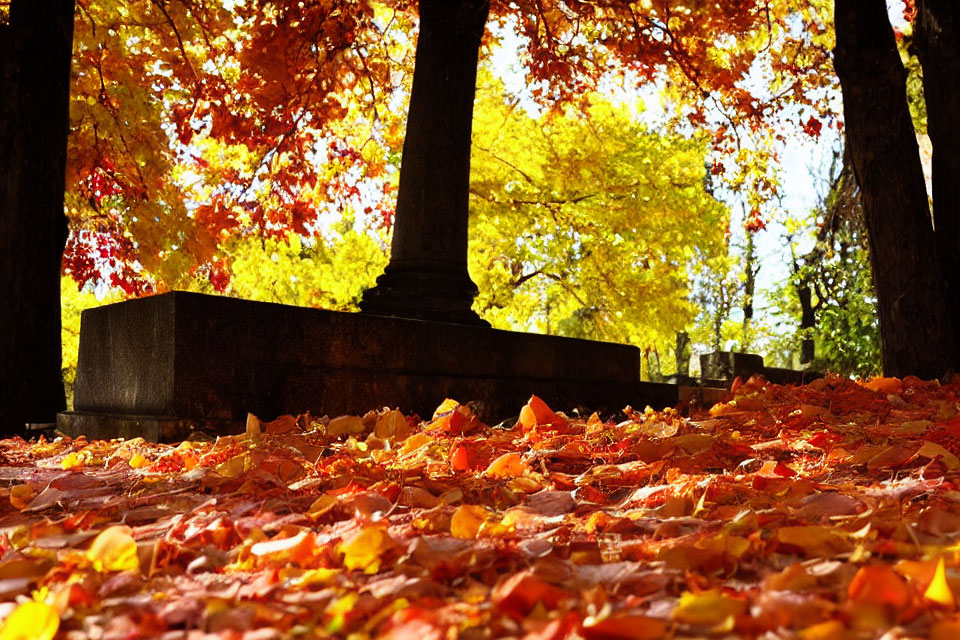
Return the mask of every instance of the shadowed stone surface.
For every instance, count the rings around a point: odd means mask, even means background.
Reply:
[[[736,352],[717,351],[700,356],[702,375],[702,385],[708,387],[726,387],[734,378],[739,377],[744,381],[757,374],[761,375],[772,383],[785,385],[790,384],[800,385],[805,384],[815,379],[823,377],[823,373],[812,369],[796,370],[764,366],[763,356],[748,353]]]
[[[149,439],[178,440],[197,429],[220,433],[241,431],[248,411],[268,420],[285,413],[339,414],[360,413],[387,405],[428,417],[445,397],[480,402],[480,414],[489,424],[517,414],[532,393],[559,410],[582,409],[613,413],[626,406],[663,408],[677,404],[677,386],[639,382],[640,351],[631,346],[406,319],[317,310],[182,292],[175,292],[83,311],[74,411],[59,415],[58,426],[67,434],[94,437],[142,436]]]

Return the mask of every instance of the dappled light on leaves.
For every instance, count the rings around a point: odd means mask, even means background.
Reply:
[[[7,602],[0,609],[1,638],[154,637],[204,631],[225,636],[448,638],[460,634],[496,637],[615,639],[726,638],[843,640],[882,637],[893,628],[904,637],[952,639],[960,629],[956,600],[960,582],[956,537],[960,527],[960,470],[951,436],[960,440],[960,386],[907,378],[859,383],[831,376],[802,387],[783,387],[755,378],[738,385],[722,404],[689,412],[632,410],[611,418],[573,416],[532,397],[517,418],[491,428],[460,400],[447,399],[427,421],[385,407],[357,417],[250,417],[242,434],[162,446],[141,440],[92,441],[85,438],[0,441],[5,500],[0,501],[0,584]]]
[[[43,602],[35,601],[25,601],[17,606],[3,622],[0,628],[0,640],[52,640],[56,635],[60,622],[59,614],[55,608]]]

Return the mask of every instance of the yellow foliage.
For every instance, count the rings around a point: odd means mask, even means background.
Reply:
[[[396,545],[384,528],[374,526],[364,528],[340,544],[338,549],[344,556],[344,565],[351,570],[360,569],[369,574],[377,573],[380,568],[381,556]]]
[[[87,559],[91,562],[96,570],[101,572],[120,571],[139,571],[140,566],[136,543],[131,534],[131,529],[124,525],[116,525],[107,528],[97,535],[86,555]]]
[[[779,542],[802,549],[807,555],[830,557],[836,554],[849,551],[852,547],[852,543],[847,535],[831,527],[823,526],[809,525],[807,526],[788,526],[777,529],[774,536]]]
[[[45,603],[36,601],[26,601],[17,606],[0,627],[0,640],[53,640],[59,628],[60,620],[59,614],[55,608]]]
[[[12,506],[19,510],[24,510],[37,494],[37,490],[33,485],[27,484],[16,485],[10,489],[10,493],[9,498]]]
[[[489,516],[489,511],[478,505],[461,505],[455,512],[451,519],[450,528],[451,535],[457,538],[472,540],[477,538],[480,531]]]
[[[944,561],[942,556],[937,563],[934,575],[930,583],[924,593],[924,597],[928,600],[949,608],[954,608],[956,603],[954,595],[948,583],[946,578]]]
[[[686,592],[682,594],[679,602],[673,613],[674,619],[680,622],[696,626],[716,628],[728,631],[733,629],[736,617],[744,613],[746,609],[746,601],[726,595],[715,589],[698,593]]]

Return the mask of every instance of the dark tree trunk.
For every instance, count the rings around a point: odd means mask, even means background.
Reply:
[[[2,38],[2,103],[0,107],[0,291],[4,299],[0,309],[0,434],[22,434],[25,422],[51,423],[66,404],[61,378],[60,267],[67,229],[63,208],[74,7],[74,0],[13,0]]]
[[[676,332],[675,351],[675,355],[677,374],[684,376],[689,376],[689,368],[691,353],[691,342],[689,334],[686,331]]]
[[[815,344],[812,333],[816,325],[816,314],[812,299],[812,292],[810,284],[805,279],[801,279],[796,287],[801,309],[800,333],[801,338],[800,361],[801,365],[807,365],[813,362],[815,355]]]
[[[883,350],[883,367],[886,375],[915,375],[930,378],[943,375],[956,366],[956,339],[944,296],[945,284],[935,242],[917,144],[906,100],[905,73],[887,16],[885,0],[835,0],[836,34],[835,66],[841,82],[847,139],[858,182],[869,239]]]
[[[411,97],[401,165],[398,199],[390,263],[374,288],[365,293],[360,306],[363,312],[469,324],[486,324],[470,309],[477,290],[467,271],[469,169],[473,111],[479,48],[489,11],[489,0],[419,0],[420,27]]]
[[[960,4],[955,0],[920,0],[917,5],[918,9],[914,41],[915,49],[922,66],[924,94],[926,104],[928,131],[933,147],[932,167],[933,187],[933,207],[935,234],[948,288],[946,297],[951,317],[955,319],[955,339],[960,345]]]
[[[749,229],[746,233],[745,277],[744,286],[743,313],[744,314],[743,327],[744,344],[741,345],[743,351],[749,350],[754,316],[754,301],[757,272],[755,250],[755,243],[753,233]]]

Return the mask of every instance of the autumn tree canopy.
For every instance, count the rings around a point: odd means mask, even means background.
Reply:
[[[417,28],[416,6],[409,2],[195,2],[78,1],[68,208],[74,231],[67,251],[66,270],[81,282],[103,275],[131,292],[179,286],[188,278],[207,275],[219,290],[227,285],[230,269],[222,244],[232,235],[253,233],[267,238],[312,232],[326,213],[353,207],[368,227],[391,225],[399,150]],[[674,2],[496,2],[491,3],[483,53],[506,31],[518,33],[533,95],[547,107],[578,99],[613,72],[638,85],[666,77],[669,103],[680,123],[710,129],[716,157],[711,170],[751,193],[758,213],[777,185],[764,157],[746,138],[777,137],[776,126],[804,127],[812,136],[831,122],[829,110],[818,97],[818,89],[829,81],[829,8],[823,3],[794,12],[790,2],[740,3],[720,11]],[[814,105],[823,115],[802,120],[779,109],[792,100]],[[752,70],[770,75],[771,84],[750,92],[741,80]]]

